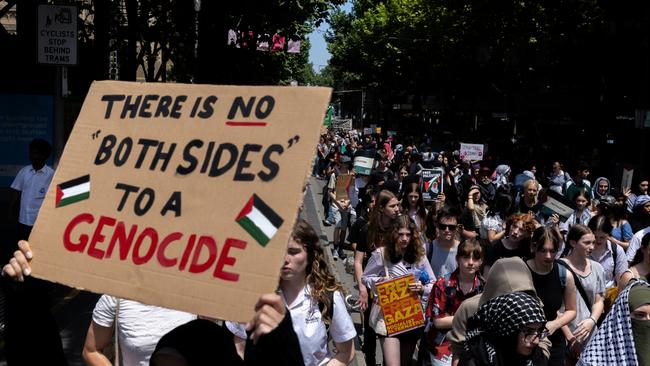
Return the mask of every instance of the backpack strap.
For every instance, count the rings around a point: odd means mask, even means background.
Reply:
[[[586,305],[590,310],[593,304],[590,302],[586,292],[578,276],[574,271],[568,264],[563,261],[559,260],[555,261],[566,268],[566,270],[567,270],[571,272],[574,278],[574,280],[575,286]]]
[[[558,267],[561,287],[563,291],[566,289],[566,268],[564,265],[560,264]],[[555,260],[558,262],[560,261]]]

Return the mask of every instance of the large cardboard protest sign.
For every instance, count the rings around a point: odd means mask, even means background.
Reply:
[[[425,322],[422,306],[418,295],[408,289],[409,284],[416,282],[414,276],[411,272],[410,274],[385,281],[376,284],[379,302],[383,313],[388,335],[393,335],[401,333],[424,326]]]
[[[477,144],[461,143],[460,154],[460,159],[463,161],[478,161],[483,160],[484,148],[484,144]]]
[[[303,189],[330,94],[328,88],[249,87],[117,82],[104,81],[93,83],[65,149],[30,238],[35,254],[33,268],[34,276],[97,292],[214,317],[238,321],[250,320],[259,295],[276,290],[283,256],[303,195]]]
[[[435,201],[438,197],[439,194],[443,193],[443,180],[444,170],[437,168],[432,169],[422,169],[420,179],[420,188],[422,195],[423,200],[428,202]]]
[[[352,183],[354,176],[351,174],[341,174],[336,177],[335,189],[335,193],[336,199],[349,199],[349,193],[348,193],[351,182]]]

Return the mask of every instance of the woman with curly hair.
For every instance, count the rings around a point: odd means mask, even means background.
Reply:
[[[409,290],[416,293],[420,296],[421,302],[425,304],[435,280],[433,272],[424,252],[415,224],[409,217],[402,215],[394,221],[391,232],[391,240],[373,251],[362,277],[363,283],[372,289],[376,299],[378,298],[375,285],[388,277],[393,278],[413,273],[416,281],[409,285]],[[399,365],[410,365],[417,341],[423,332],[423,328],[420,328],[393,336],[379,335],[380,342],[386,366]],[[380,306],[377,302],[372,306]]]
[[[372,199],[368,201],[373,201],[373,205],[368,214],[368,222],[351,238],[351,242],[356,242],[355,255],[355,279],[359,287],[359,308],[364,313],[363,322],[364,335],[363,350],[367,365],[375,365],[376,361],[375,357],[376,351],[376,336],[374,330],[369,326],[370,308],[368,305],[370,296],[370,290],[368,290],[362,281],[362,275],[370,257],[375,249],[383,246],[387,236],[390,234],[392,224],[399,214],[399,202],[394,194],[387,190],[382,190]]]
[[[342,285],[338,283],[329,269],[317,233],[305,220],[299,220],[295,225],[289,241],[280,279],[280,288],[291,315],[294,330],[298,337],[305,365],[348,365],[355,357],[354,340],[356,333],[354,326],[345,304]],[[328,348],[328,337],[332,338],[337,351],[333,355]]]

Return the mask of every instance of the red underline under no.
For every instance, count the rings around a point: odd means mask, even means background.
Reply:
[[[237,126],[258,127],[263,127],[267,125],[267,123],[266,122],[248,121],[226,121],[226,125],[231,126]]]

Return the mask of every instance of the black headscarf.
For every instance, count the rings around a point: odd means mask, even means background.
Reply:
[[[514,342],[520,330],[528,325],[538,323],[545,323],[546,319],[540,301],[525,292],[515,292],[496,297],[481,306],[475,315],[468,320],[466,343],[465,347],[467,352],[473,356],[482,360],[481,364],[494,365],[500,365],[505,353],[511,360],[516,350],[505,348],[517,346]],[[523,359],[522,363],[532,366],[536,353],[534,352],[530,357]]]

